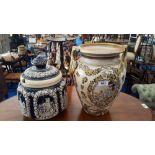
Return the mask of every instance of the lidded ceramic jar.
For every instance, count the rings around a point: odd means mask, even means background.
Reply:
[[[26,52],[26,47],[23,45],[19,45],[18,48],[18,54],[21,55],[25,55],[27,51]]]
[[[76,67],[74,74],[76,89],[80,99],[83,108],[86,113],[93,115],[100,116],[98,115],[103,115],[108,112],[113,102],[118,95],[121,89],[125,79],[126,73],[126,61],[125,54],[126,56],[125,48],[124,46],[116,44],[104,43],[96,43],[92,44],[85,44],[80,47],[81,58],[78,61],[77,69]]]
[[[17,91],[18,95],[18,100],[20,105],[21,111],[24,116],[39,120],[49,119],[57,115],[65,109],[66,109],[67,100],[66,89],[66,81],[62,78],[62,74],[58,69],[53,66],[46,65],[47,61],[46,57],[42,56],[37,56],[33,61],[33,66],[25,70],[25,71],[21,76]]]

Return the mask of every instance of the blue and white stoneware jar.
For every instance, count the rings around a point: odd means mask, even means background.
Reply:
[[[27,69],[26,70],[21,76],[17,91],[18,95],[18,100],[20,105],[21,111],[24,116],[32,118],[38,120],[42,120],[49,119],[57,115],[65,109],[66,109],[67,103],[66,86],[66,82],[62,77],[62,73],[57,69],[53,66],[46,65],[47,61],[46,57],[41,56],[37,56],[33,61],[33,66]]]

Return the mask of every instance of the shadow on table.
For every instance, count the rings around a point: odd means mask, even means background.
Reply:
[[[81,111],[77,120],[78,121],[111,121],[112,120],[111,116],[109,112],[102,116],[94,116],[87,113],[82,109],[81,110]]]

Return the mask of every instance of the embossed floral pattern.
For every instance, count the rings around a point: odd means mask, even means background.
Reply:
[[[85,77],[83,78],[82,79],[82,84],[86,83],[88,80],[88,79],[89,78]]]
[[[17,90],[18,94],[18,98],[21,109],[23,115],[27,117],[32,117],[35,119],[42,120],[51,118],[57,115],[66,108],[66,90],[65,81],[61,81],[59,85],[49,88],[43,89],[45,88],[40,89],[24,88],[20,83]],[[35,116],[31,116],[33,112]],[[59,102],[58,98],[59,96],[60,100]],[[32,98],[32,101],[29,99]],[[32,105],[34,106],[31,106]]]
[[[29,78],[32,79],[49,78],[51,78],[53,76],[58,74],[59,72],[56,68],[51,66],[47,68],[46,72],[36,70],[36,67],[34,66],[30,68],[29,68],[24,72],[23,77]]]
[[[84,71],[87,76],[90,76],[95,75],[102,71],[102,68],[91,69],[89,66],[82,64],[84,63],[79,62],[79,63],[78,67]]]
[[[106,113],[109,109],[112,104],[112,103],[118,94],[120,90],[125,78],[126,70],[124,63],[122,62],[121,61],[119,65],[111,65],[95,66],[87,65],[89,64],[83,62],[79,62],[79,65],[75,71],[75,78],[77,85],[77,91],[83,107],[86,112],[90,114],[97,115],[102,115]],[[76,75],[80,74],[80,76]]]

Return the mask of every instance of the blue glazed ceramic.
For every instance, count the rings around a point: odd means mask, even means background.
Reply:
[[[33,60],[33,66],[27,69],[21,76],[20,83],[19,83],[17,91],[18,95],[18,100],[20,105],[21,111],[24,116],[32,118],[38,120],[42,120],[49,119],[57,115],[65,109],[66,109],[67,100],[66,89],[66,82],[62,77],[62,76],[61,72],[57,69],[55,67],[46,65],[47,61],[46,57],[40,56],[39,56]]]

